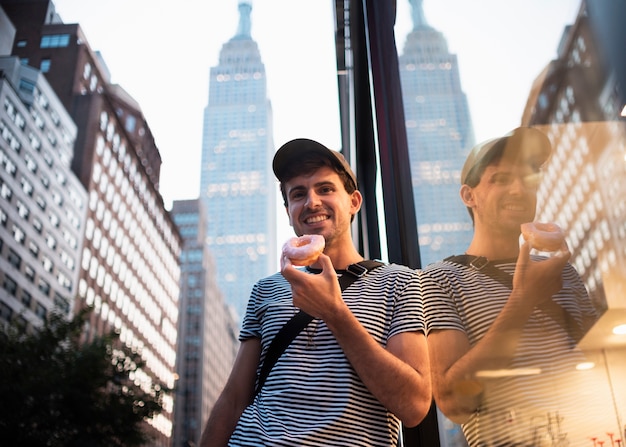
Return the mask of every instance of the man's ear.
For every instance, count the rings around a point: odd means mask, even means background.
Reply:
[[[293,224],[291,216],[289,213],[289,209],[288,206],[285,206],[285,210],[288,217],[289,223],[289,225],[293,227]]]
[[[362,205],[363,199],[362,195],[359,190],[355,190],[351,195],[352,212],[352,216],[353,215],[357,214],[360,209]]]
[[[460,192],[460,196],[464,204],[468,207],[472,208],[475,204],[474,193],[473,189],[469,186],[465,184],[461,186]]]

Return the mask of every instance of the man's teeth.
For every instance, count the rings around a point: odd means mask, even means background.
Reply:
[[[327,219],[327,217],[325,216],[315,216],[306,219],[306,223],[315,223],[320,222]]]

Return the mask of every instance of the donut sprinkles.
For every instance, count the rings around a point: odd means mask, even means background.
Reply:
[[[291,263],[295,266],[307,266],[316,262],[319,256],[323,252],[325,245],[325,240],[323,236],[319,235],[302,235],[304,236],[290,238],[283,246],[282,251],[284,257],[288,258]]]
[[[553,252],[563,248],[565,237],[563,231],[557,224],[553,223],[529,222],[521,225],[521,230],[524,240],[529,242],[534,249],[545,252]]]

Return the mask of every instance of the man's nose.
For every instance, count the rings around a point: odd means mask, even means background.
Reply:
[[[511,191],[518,193],[525,193],[529,192],[536,191],[538,184],[538,180],[539,176],[536,174],[531,174],[529,175],[523,175],[515,176],[511,184]]]
[[[305,204],[307,207],[312,208],[316,207],[320,202],[319,196],[314,192],[316,191],[309,191],[307,194],[307,198]]]

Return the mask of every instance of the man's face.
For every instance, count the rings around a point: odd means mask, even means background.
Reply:
[[[295,232],[299,236],[306,234],[319,234],[325,237],[327,246],[331,244],[334,239],[345,237],[350,238],[350,227],[351,217],[359,210],[362,200],[360,193],[356,191],[350,195],[346,190],[339,175],[329,167],[322,167],[311,174],[298,176],[288,181],[284,184],[288,204],[286,209]]]
[[[478,184],[474,188],[464,185],[465,193],[462,192],[464,200],[473,210],[476,227],[490,228],[497,232],[505,231],[519,236],[521,223],[532,221],[535,215],[536,207],[536,197],[540,174],[538,170],[527,164],[521,164],[503,159],[497,163],[487,166]]]

